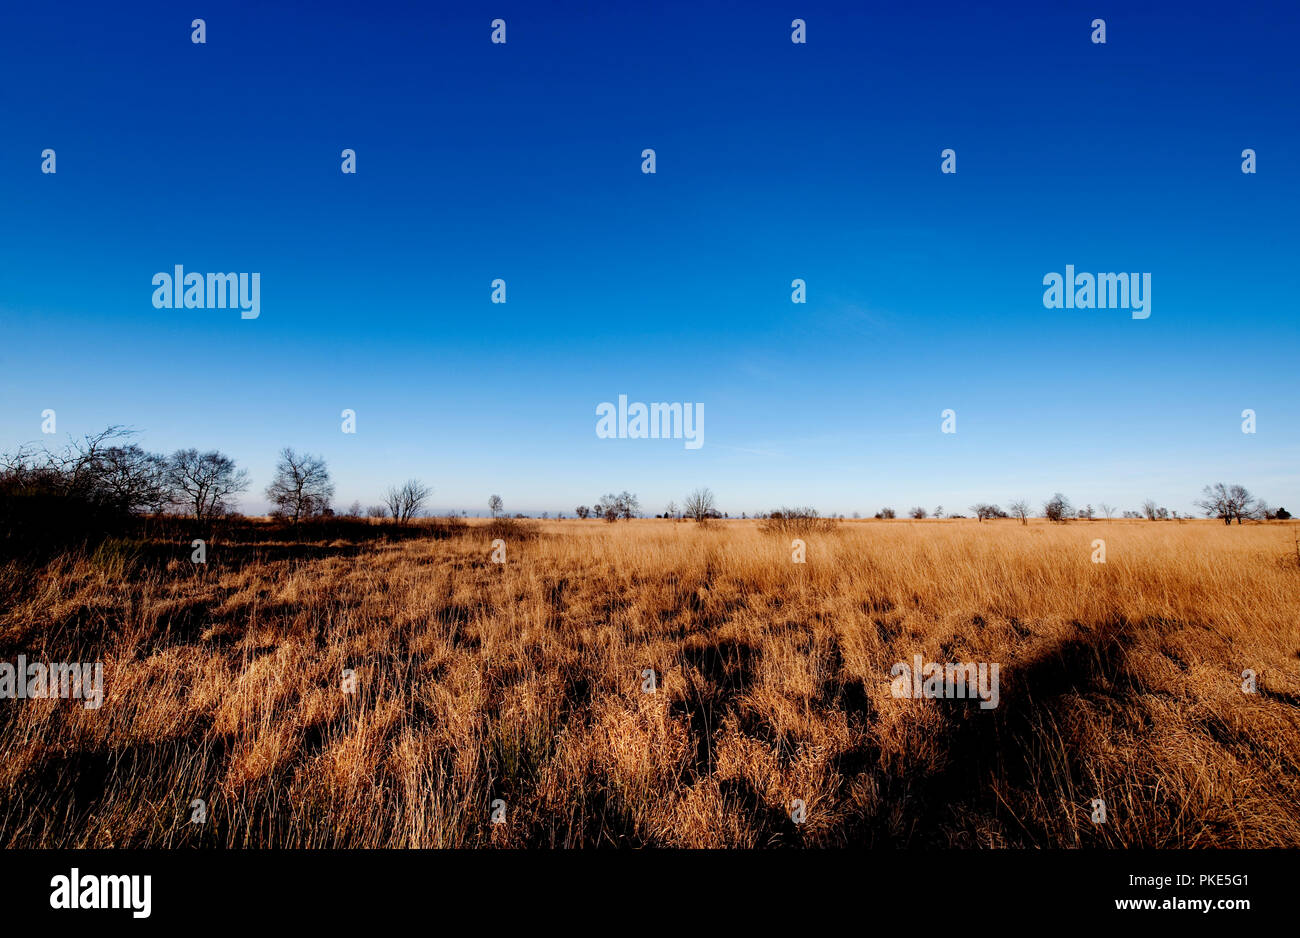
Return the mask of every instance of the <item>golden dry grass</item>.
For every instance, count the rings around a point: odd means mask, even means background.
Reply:
[[[191,565],[187,546],[156,562],[127,545],[1,571],[0,660],[104,661],[106,702],[96,711],[70,701],[0,701],[0,844],[12,846],[768,846],[775,845],[1300,847],[1300,575],[1291,526],[1171,523],[862,522],[807,536],[807,563],[792,564],[790,540],[747,523],[602,522],[550,522],[507,536],[507,563],[491,564],[488,529],[473,525],[448,539],[274,550],[212,546],[207,567]],[[930,661],[999,662],[1002,702],[992,711],[961,701],[896,699],[890,693],[889,667],[918,653]],[[189,824],[192,799],[208,801],[207,824]],[[1107,823],[1091,823],[1091,799],[1106,799]],[[1258,672],[1259,694],[1242,693],[1242,670]],[[1107,563],[1091,563],[1093,538],[1106,540]],[[644,669],[657,671],[657,693],[642,692]],[[490,823],[493,800],[505,801],[506,823]],[[356,671],[356,693],[340,690],[344,669]],[[790,820],[793,799],[806,803],[804,823]]]

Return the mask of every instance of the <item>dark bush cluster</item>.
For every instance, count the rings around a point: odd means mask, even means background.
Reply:
[[[770,513],[760,523],[761,530],[771,533],[801,535],[832,530],[836,525],[836,520],[832,518],[820,517],[816,509],[808,507],[799,507],[793,508],[783,507]]]

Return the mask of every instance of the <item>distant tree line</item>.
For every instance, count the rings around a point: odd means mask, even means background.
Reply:
[[[1195,503],[1207,517],[1221,519],[1227,524],[1246,521],[1287,520],[1293,516],[1284,508],[1273,509],[1242,486],[1218,484],[1204,487],[1202,498]],[[1064,523],[1073,519],[1094,520],[1099,514],[1110,520],[1118,509],[1104,502],[1096,509],[1090,504],[1076,509],[1064,494],[1056,493],[1042,505],[1041,517],[1056,523]],[[1009,501],[1007,511],[995,504],[981,502],[971,506],[970,510],[978,520],[1012,518],[1025,523],[1034,515],[1027,500],[1021,498]],[[1167,520],[1184,520],[1191,515],[1180,516],[1178,511],[1170,511],[1148,498],[1139,510],[1123,510],[1121,517],[1128,519]],[[919,520],[927,517],[926,508],[914,507],[908,512],[911,518]],[[883,508],[874,516],[878,519],[891,519],[897,516],[892,508]],[[932,515],[937,518],[945,517],[940,506]],[[950,514],[948,518],[962,518],[960,514]]]
[[[233,498],[249,489],[249,474],[230,457],[216,450],[179,449],[170,454],[148,452],[130,440],[136,432],[120,426],[115,426],[71,442],[61,450],[27,446],[0,456],[0,520],[10,538],[33,526],[90,532],[133,517],[179,514],[204,525],[231,514]],[[264,492],[272,507],[271,517],[296,526],[304,521],[336,515],[330,506],[335,489],[323,458],[286,448],[281,451],[270,483]],[[365,513],[372,518],[390,518],[403,526],[419,515],[433,489],[414,479],[389,489],[383,505],[373,506]],[[359,502],[341,516],[360,519],[363,513]]]
[[[45,528],[93,529],[123,518],[177,513],[206,525],[230,513],[233,498],[249,489],[249,474],[230,457],[216,450],[179,449],[170,454],[150,453],[131,441],[134,431],[115,425],[98,434],[88,435],[57,451],[22,446],[16,453],[0,455],[0,524],[11,541]],[[283,448],[265,493],[272,506],[272,517],[295,526],[310,520],[336,516],[330,504],[336,490],[323,457]],[[1291,519],[1286,508],[1272,508],[1241,485],[1207,484],[1195,506],[1207,516],[1227,523]],[[422,514],[433,489],[415,478],[388,489],[382,503],[365,509],[364,517],[407,525]],[[580,504],[574,512],[580,519],[597,518],[612,523],[642,516],[638,496],[625,490],[601,496],[592,507]],[[835,521],[808,507],[778,509],[760,517],[769,531],[817,530]],[[671,501],[662,517],[703,522],[729,517],[718,509],[711,489],[698,488],[685,497],[680,509]],[[1076,518],[1093,521],[1098,512],[1091,504],[1076,509],[1065,495],[1056,493],[1042,505],[1041,517],[1060,524]],[[1026,524],[1032,515],[1027,499],[1013,499],[1005,511],[997,504],[978,502],[969,509],[979,521],[1012,518]],[[1138,511],[1123,511],[1123,518],[1182,519],[1148,499]],[[931,512],[916,506],[907,513],[912,519],[964,517],[937,507]],[[494,493],[487,502],[494,520],[504,512],[503,499]],[[363,514],[359,501],[339,516],[360,520]],[[875,513],[877,520],[896,519],[895,509],[886,507]],[[1103,502],[1099,512],[1110,520],[1117,509]]]

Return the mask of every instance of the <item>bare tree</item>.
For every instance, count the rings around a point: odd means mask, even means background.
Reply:
[[[1107,520],[1111,520],[1116,507],[1104,502],[1100,504],[1100,510],[1105,516]]]
[[[920,520],[926,518],[928,513],[923,507],[913,507],[909,513],[911,518]]]
[[[1234,514],[1238,524],[1244,519],[1253,519],[1258,517],[1260,507],[1264,504],[1258,501],[1247,489],[1240,485],[1233,485],[1228,488],[1234,509]]]
[[[1008,507],[1009,514],[1013,517],[1019,519],[1023,525],[1027,525],[1027,519],[1030,514],[1030,506],[1027,500],[1022,498],[1013,500],[1009,502]]]
[[[975,513],[980,522],[987,519],[996,518],[1004,514],[996,504],[978,503],[969,509]]]
[[[432,487],[426,486],[417,479],[410,479],[400,487],[390,487],[385,496],[385,503],[390,514],[398,524],[405,525],[420,511],[432,491]]]
[[[101,452],[98,485],[112,503],[129,512],[146,512],[160,515],[173,501],[173,493],[168,474],[168,462],[164,455],[146,452],[136,444],[110,447]]]
[[[591,513],[591,510],[585,505],[580,505],[575,509],[575,513],[579,519],[587,519]]]
[[[1254,518],[1258,508],[1255,497],[1241,485],[1226,486],[1222,483],[1204,487],[1202,499],[1196,503],[1208,516],[1223,519],[1225,524],[1230,524],[1235,517],[1239,525],[1243,518]]]
[[[618,503],[621,517],[626,520],[630,520],[639,516],[640,512],[640,505],[637,496],[625,490],[618,495]]]
[[[1068,499],[1062,493],[1056,493],[1044,504],[1043,516],[1054,523],[1063,523],[1069,520],[1073,509]]]
[[[166,456],[147,452],[136,444],[124,442],[136,432],[120,426],[111,426],[96,434],[88,434],[58,452],[23,447],[0,460],[0,466],[10,486],[31,487],[72,499],[88,507],[128,513],[162,512],[173,500]]]
[[[494,519],[503,511],[503,501],[500,496],[495,494],[489,497],[488,507]]]
[[[683,509],[685,516],[699,522],[705,522],[716,513],[714,495],[708,487],[698,488],[685,498]]]
[[[607,494],[600,499],[595,509],[596,517],[602,517],[608,522],[614,522],[621,519],[629,520],[636,517],[640,510],[639,500],[635,495],[625,490],[617,495]]]
[[[1142,504],[1141,509],[1143,514],[1147,520],[1156,520],[1157,516],[1157,505],[1153,500],[1147,499]]]
[[[89,434],[58,452],[23,445],[15,453],[0,455],[0,487],[6,495],[26,495],[66,500],[72,516],[88,522],[92,515],[160,513],[174,501],[166,456],[147,452],[135,444],[123,442],[136,432],[114,425],[97,434]]]
[[[71,443],[64,451],[57,453],[46,450],[44,454],[44,468],[59,479],[64,493],[90,503],[100,503],[104,500],[100,491],[104,456],[113,446],[110,441],[126,439],[133,435],[133,431],[119,425],[113,425],[97,434],[86,434],[81,441]]]
[[[206,523],[226,512],[227,499],[246,490],[249,484],[248,471],[238,468],[231,458],[217,451],[200,452],[193,448],[176,451],[168,460],[168,479],[180,502],[192,510],[197,522]]]
[[[678,510],[674,501],[670,500],[667,504],[665,510],[665,516],[672,519],[676,519]]]
[[[272,481],[266,490],[267,498],[296,526],[300,520],[323,513],[328,507],[334,491],[324,459],[310,454],[299,454],[287,446],[281,452]]]

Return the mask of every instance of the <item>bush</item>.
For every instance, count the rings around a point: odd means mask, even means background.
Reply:
[[[793,508],[784,507],[772,512],[760,523],[760,530],[770,533],[801,535],[832,530],[836,527],[835,519],[819,517],[817,510],[807,507]]]
[[[1063,523],[1069,520],[1074,511],[1068,499],[1062,493],[1057,493],[1044,504],[1043,516],[1050,521],[1057,523]]]

